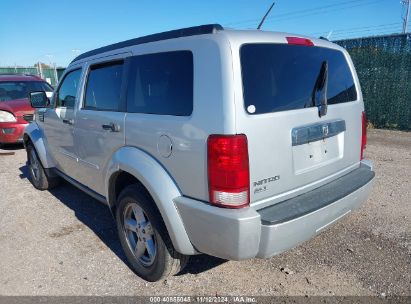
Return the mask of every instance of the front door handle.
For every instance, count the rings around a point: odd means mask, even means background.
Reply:
[[[120,127],[119,125],[114,123],[109,123],[111,124],[103,124],[102,127],[104,130],[108,130],[112,132],[118,132],[120,131]]]
[[[70,125],[74,125],[74,120],[72,119],[63,119],[63,123]]]

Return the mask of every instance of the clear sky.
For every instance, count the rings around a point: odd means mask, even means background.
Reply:
[[[79,53],[112,43],[153,33],[184,27],[210,23],[219,23],[224,26],[243,29],[256,27],[273,0],[183,0],[177,1],[155,0],[113,0],[109,1],[101,0],[0,0],[0,66],[12,65],[30,66],[39,61],[47,63],[55,62],[60,66],[66,66]],[[277,0],[274,8],[263,27],[264,30],[281,31],[317,36],[331,34],[330,40],[337,39],[400,32],[402,27],[402,6],[399,0]]]

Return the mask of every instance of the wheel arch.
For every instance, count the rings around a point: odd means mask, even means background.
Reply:
[[[33,144],[38,156],[40,159],[41,163],[45,169],[51,168],[55,167],[55,164],[46,148],[45,141],[43,138],[43,133],[36,123],[31,123],[26,126],[23,136],[23,142],[25,147],[27,147],[27,144],[31,142]]]
[[[174,181],[165,169],[149,154],[135,147],[123,147],[115,152],[107,168],[106,181],[106,197],[111,210],[115,212],[117,198],[122,189],[133,183],[140,183],[144,188],[153,200],[162,217],[174,247],[177,251],[183,254],[190,255],[197,253],[190,241],[182,220],[173,199],[182,195]]]

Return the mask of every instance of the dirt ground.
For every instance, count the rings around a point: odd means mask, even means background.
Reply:
[[[376,295],[380,296],[411,295],[411,132],[370,130],[366,156],[374,161],[376,176],[373,192],[365,205],[358,211],[346,217],[317,237],[286,253],[264,260],[256,259],[238,262],[223,260],[203,255],[194,257],[184,272],[163,282],[147,283],[135,275],[126,264],[115,230],[115,225],[107,208],[79,190],[66,183],[50,192],[34,190],[27,178],[26,155],[22,147],[16,146],[0,150],[0,154],[14,151],[15,155],[0,155],[0,295],[215,295]]]

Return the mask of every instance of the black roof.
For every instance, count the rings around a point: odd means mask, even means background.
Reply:
[[[182,37],[198,35],[205,34],[211,34],[225,29],[219,24],[207,24],[209,25],[204,25],[186,28],[173,30],[132,39],[117,43],[106,46],[93,50],[84,53],[76,57],[72,62],[74,62],[91,56],[110,51],[130,46],[152,42],[170,39]]]

